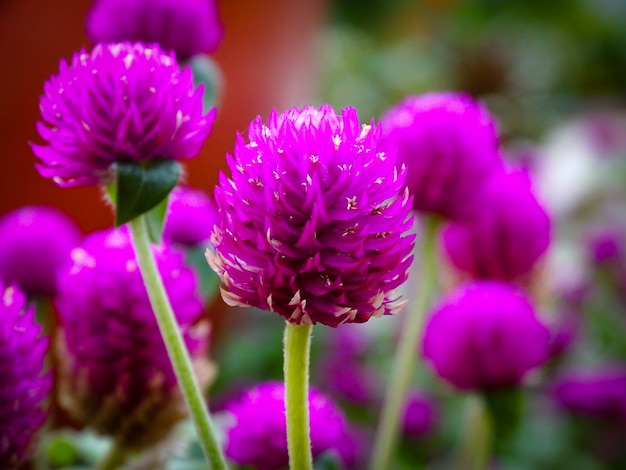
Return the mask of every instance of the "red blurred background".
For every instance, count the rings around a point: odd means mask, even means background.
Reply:
[[[38,100],[46,80],[57,72],[61,58],[69,59],[76,50],[92,47],[84,34],[84,17],[91,4],[91,0],[2,0],[0,4],[0,61],[3,71],[0,75],[0,127],[2,134],[0,141],[0,157],[2,164],[0,175],[0,215],[21,206],[33,204],[48,204],[56,206],[75,219],[86,232],[112,225],[112,212],[102,203],[98,188],[57,188],[51,180],[40,177],[34,166],[36,160],[27,142],[40,142],[34,125],[39,118]],[[225,84],[213,133],[207,140],[200,155],[187,163],[187,183],[211,193],[220,169],[225,165],[225,154],[232,151],[236,132],[245,130],[250,120],[257,115],[267,116],[273,106],[280,110],[291,106],[307,104],[313,95],[316,33],[325,16],[326,0],[220,1],[220,13],[226,32],[224,39],[214,57],[221,68]]]

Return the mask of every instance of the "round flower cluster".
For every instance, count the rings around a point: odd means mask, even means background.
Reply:
[[[468,198],[474,193],[476,187],[501,168],[496,125],[486,109],[467,95],[461,93],[443,92],[408,97],[385,113],[382,119],[384,145],[389,148],[397,147],[399,160],[408,166],[407,185],[413,195],[413,206],[417,211],[433,213],[453,220],[463,217]]]
[[[163,234],[164,239],[172,243],[184,246],[195,246],[208,241],[217,220],[217,209],[209,197],[203,191],[181,186],[173,188],[170,195]]]
[[[186,60],[196,54],[213,52],[220,43],[225,31],[218,17],[217,0],[96,0],[87,16],[86,23],[87,36],[94,42],[140,41],[144,43],[157,43],[166,51],[173,50],[179,60]]]
[[[617,422],[626,423],[626,368],[622,366],[604,366],[594,369],[580,369],[567,371],[558,378],[552,389],[553,397],[561,407],[571,412],[579,414]]]
[[[354,108],[344,108],[340,116],[327,104],[318,109],[308,106],[279,114],[273,111],[266,126],[259,118],[251,122],[248,132],[249,142],[239,135],[233,156],[228,157],[232,180],[222,174],[214,195],[221,215],[212,237],[215,253],[208,252],[209,263],[222,279],[222,296],[229,305],[252,306],[276,312],[294,324],[319,322],[333,327],[346,322],[366,322],[370,317],[397,312],[402,305],[395,290],[406,280],[414,237],[408,233],[412,225],[410,197],[404,186],[404,168],[397,166],[394,154],[383,152],[380,147],[380,129],[373,124],[361,126]]]
[[[468,274],[474,279],[490,279],[506,281],[514,281],[529,273],[548,248],[550,241],[550,218],[531,190],[529,177],[524,171],[513,171],[508,173],[500,172],[495,175],[479,188],[477,187],[466,219],[449,223],[442,233],[444,250],[450,260],[457,269]]]
[[[289,467],[285,414],[284,387],[283,382],[266,382],[249,389],[239,397],[226,405],[225,410],[231,414],[233,421],[227,431],[225,452],[228,457],[239,465],[249,465],[258,470],[275,470]],[[320,392],[312,387],[309,392],[310,434],[313,458],[327,451],[335,451],[347,467],[351,466],[354,461],[355,446],[352,438],[347,429],[346,421],[340,409]]]
[[[7,469],[22,468],[22,464],[28,461],[31,457],[33,441],[37,432],[45,422],[46,414],[41,405],[51,390],[52,378],[50,374],[41,375],[48,348],[48,338],[40,338],[42,328],[36,323],[34,308],[26,305],[25,295],[14,286],[4,287],[0,281],[0,370],[1,374],[0,395],[0,468]]]
[[[522,291],[509,284],[493,281],[483,281],[465,285],[447,296],[434,311],[426,325],[423,340],[423,353],[439,376],[458,388],[465,390],[476,390],[514,386],[519,384],[527,373],[548,359],[550,352],[550,331],[538,319],[531,303]]]
[[[0,278],[7,283],[16,283],[27,295],[54,296],[57,291],[57,271],[65,264],[70,263],[70,251],[80,243],[81,235],[77,226],[63,213],[52,207],[28,206],[16,210],[5,215],[0,222]]]
[[[73,264],[60,273],[57,304],[62,335],[58,345],[63,352],[59,377],[63,404],[74,416],[102,433],[113,436],[119,445],[128,448],[141,448],[160,440],[185,413],[174,373],[143,283],[128,233],[123,229],[100,232],[88,236],[81,247],[72,252]],[[168,295],[191,357],[202,358],[207,351],[208,329],[205,325],[193,326],[203,312],[194,271],[184,265],[183,254],[164,246],[152,248]]]
[[[74,55],[71,63],[61,62],[59,74],[53,77],[46,83],[40,105],[43,121],[36,126],[42,138],[48,142],[48,146],[32,145],[33,151],[41,161],[37,166],[41,176],[53,178],[60,186],[97,185],[111,183],[114,175],[112,164],[116,162],[142,162],[156,160],[179,160],[194,157],[212,128],[216,109],[204,115],[202,109],[202,87],[195,88],[190,68],[180,70],[174,55],[166,53],[156,45],[149,46],[125,42],[116,44],[99,44],[89,53],[82,51]]]

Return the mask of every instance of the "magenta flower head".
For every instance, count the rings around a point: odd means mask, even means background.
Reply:
[[[415,390],[410,392],[405,401],[405,405],[402,426],[403,434],[405,438],[414,439],[422,438],[433,430],[437,421],[437,409],[434,400],[429,396],[424,393]]]
[[[441,302],[427,322],[423,339],[423,354],[441,378],[462,390],[473,390],[517,386],[527,373],[548,359],[550,350],[550,333],[547,327],[538,319],[528,298],[514,286],[496,281],[481,281],[460,287]]]
[[[95,233],[87,237],[81,247],[72,251],[73,264],[60,274],[57,306],[62,334],[58,346],[63,351],[60,375],[61,402],[75,418],[91,426],[99,432],[111,436],[124,448],[137,449],[150,445],[164,437],[186,413],[178,391],[176,379],[154,316],[136,261],[128,233],[123,226],[120,230]],[[170,301],[192,359],[201,360],[206,353],[208,328],[203,324],[193,326],[203,311],[194,272],[183,264],[183,254],[164,245],[152,249]]]
[[[552,394],[557,403],[564,409],[577,414],[614,422],[626,423],[626,366],[605,366],[594,369],[586,369],[571,370],[561,375],[552,387]]]
[[[164,227],[163,238],[172,243],[187,246],[193,246],[208,242],[218,217],[217,208],[209,196],[200,190],[180,186],[175,188],[171,193]]]
[[[384,146],[398,148],[398,159],[408,166],[407,184],[413,195],[413,206],[418,211],[434,213],[453,220],[463,215],[465,203],[479,185],[489,177],[502,164],[497,150],[498,144],[496,125],[486,109],[464,93],[442,92],[408,97],[385,113],[382,119]]]
[[[471,204],[468,216],[462,221],[452,222],[442,231],[443,248],[454,267],[476,279],[492,279],[506,281],[514,281],[529,273],[547,249],[550,243],[551,222],[548,214],[532,193],[528,174],[523,171],[515,171],[508,173],[499,173],[494,176],[479,189]]]
[[[37,166],[41,176],[53,178],[59,186],[98,185],[112,183],[115,175],[112,166],[115,162],[134,163],[191,158],[198,153],[204,140],[211,130],[216,112],[215,108],[204,116],[202,110],[202,87],[195,88],[190,67],[180,71],[174,55],[165,53],[159,46],[127,43],[99,44],[89,53],[82,51],[74,55],[71,63],[61,62],[59,74],[53,77],[46,83],[40,105],[43,121],[38,123],[39,134],[49,145],[32,145],[33,151],[41,161]]]
[[[56,272],[65,264],[70,263],[70,251],[80,243],[81,233],[73,221],[63,213],[53,207],[29,206],[18,209],[7,214],[0,220],[0,278],[7,283],[16,283],[27,295],[54,296],[57,291]]]
[[[289,464],[286,429],[284,393],[284,384],[280,382],[265,382],[246,391],[239,397],[226,405],[225,410],[232,415],[232,424],[227,428],[225,453],[231,460],[240,465],[247,465],[258,470],[274,470],[287,468]],[[315,388],[309,389],[310,431],[313,458],[327,451],[335,450],[345,466],[352,466],[355,449],[349,445],[354,440],[347,428],[345,417],[337,406]]]
[[[407,233],[413,224],[410,215],[411,198],[404,186],[404,168],[396,165],[394,154],[380,151],[380,128],[373,124],[360,126],[355,108],[344,108],[340,116],[327,104],[318,109],[308,106],[301,109],[294,108],[279,115],[273,111],[266,126],[258,116],[249,126],[249,144],[239,135],[233,156],[227,156],[233,179],[221,175],[215,194],[221,216],[211,239],[216,252],[207,254],[209,262],[222,279],[222,296],[228,305],[251,306],[276,312],[293,324],[320,323],[334,327],[345,322],[365,323],[370,317],[397,312],[402,305],[394,291],[407,277],[414,237]]]
[[[186,60],[196,54],[213,52],[222,40],[224,29],[219,18],[217,0],[95,0],[86,20],[87,35],[94,43],[105,42],[139,41],[145,43],[158,43],[165,51],[173,50],[179,60]]]
[[[46,413],[40,406],[51,390],[51,374],[41,374],[48,347],[48,338],[40,338],[41,328],[36,322],[34,308],[26,305],[25,295],[15,286],[4,287],[0,281],[0,369],[1,373],[0,394],[0,468],[7,469],[22,468],[21,464],[27,462],[32,456],[32,445],[38,431],[45,421]]]

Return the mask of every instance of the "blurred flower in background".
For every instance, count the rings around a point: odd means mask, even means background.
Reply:
[[[70,251],[80,243],[81,235],[80,230],[69,217],[54,207],[40,206],[31,206],[21,208],[4,215],[0,221],[0,277],[7,285],[13,283],[30,296],[53,297],[57,292],[57,272],[70,262]]]
[[[419,96],[410,96],[387,111],[381,119],[383,130],[383,145],[390,150],[397,149],[399,161],[407,166],[407,185],[413,196],[413,208],[418,211],[432,213],[451,219],[461,218],[465,215],[466,205],[476,189],[494,173],[500,169],[501,163],[499,154],[496,124],[486,109],[467,95],[452,93],[429,93]]]
[[[36,323],[34,307],[27,305],[25,295],[17,288],[0,282],[0,355],[1,360],[0,369],[2,380],[0,386],[0,467],[9,470],[21,468],[30,461],[36,450],[36,435],[45,423],[46,415],[43,405],[50,391],[52,383],[52,373],[43,373],[44,363],[49,343],[48,338],[41,338],[41,327]]]
[[[518,281],[531,272],[548,248],[551,234],[550,219],[546,211],[532,193],[530,175],[521,170],[512,169],[506,172],[499,172],[493,176],[481,187],[475,189],[475,193],[469,204],[468,214],[463,221],[449,223],[444,230],[441,237],[445,253],[456,269],[467,274],[474,279],[491,279],[505,281]]]
[[[258,470],[275,470],[286,468],[289,463],[287,448],[287,439],[285,418],[284,386],[282,382],[268,382],[257,385],[246,391],[226,405],[225,409],[231,416],[233,423],[227,426],[226,453],[229,458],[241,465],[249,465]],[[341,410],[318,390],[311,388],[309,392],[309,405],[311,425],[311,442],[314,459],[327,451],[335,452],[343,466],[350,469],[354,465],[356,446]]]
[[[168,242],[190,247],[207,244],[218,217],[216,205],[206,193],[200,190],[182,186],[178,186],[170,193],[163,234],[163,238]]]
[[[423,340],[423,352],[426,359],[441,378],[462,390],[476,390],[516,386],[520,384],[529,371],[541,365],[548,359],[550,334],[538,317],[530,301],[522,291],[505,283],[493,281],[482,281],[464,285],[447,295],[434,310],[426,324]]]
[[[93,43],[106,42],[140,41],[147,44],[158,43],[164,51],[173,51],[179,60],[184,61],[197,54],[214,52],[225,33],[218,14],[218,5],[216,0],[95,0],[86,20],[86,32]]]
[[[122,449],[137,450],[156,443],[168,435],[174,425],[185,417],[185,407],[137,265],[128,232],[123,228],[90,234],[72,253],[73,262],[59,276],[59,293],[56,303],[59,314],[60,331],[57,339],[60,367],[58,375],[61,405],[79,422],[90,426],[98,432],[112,437]],[[195,273],[184,262],[183,254],[163,244],[153,249],[162,278],[190,354],[195,361],[200,383],[206,386],[212,374],[206,359],[209,329],[205,323],[197,323],[203,311]]]

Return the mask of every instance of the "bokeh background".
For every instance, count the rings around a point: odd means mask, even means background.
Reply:
[[[244,132],[255,115],[267,116],[271,110],[328,102],[337,107],[354,105],[365,123],[409,94],[438,90],[463,90],[484,101],[498,120],[504,155],[533,169],[537,192],[550,211],[554,222],[553,242],[537,295],[542,312],[551,318],[556,337],[562,333],[563,349],[574,351],[563,360],[573,364],[626,363],[626,155],[626,0],[221,0],[219,6],[226,34],[214,57],[224,79],[215,128],[198,157],[186,163],[186,183],[212,194],[220,169],[225,168],[225,154],[233,150],[236,132]],[[28,142],[40,142],[34,126],[39,117],[38,101],[45,81],[58,71],[59,61],[90,45],[84,31],[84,19],[92,0],[0,0],[0,163],[0,216],[23,205],[52,204],[71,216],[85,233],[112,226],[113,217],[97,188],[62,189],[38,175]],[[584,469],[622,468],[601,462],[626,462],[626,424],[608,430],[546,413],[541,397],[532,402],[515,448],[516,459],[501,468]],[[216,340],[215,359],[221,370],[214,387],[216,405],[223,395],[258,381],[281,377],[282,320],[273,314],[237,312],[222,326],[226,306],[216,297],[212,306]],[[458,427],[459,401],[444,395],[442,431],[419,452],[434,461],[448,452]],[[596,229],[613,228],[621,221],[619,266],[594,265],[588,236]],[[393,340],[368,349],[368,358],[377,372],[387,372]],[[314,336],[313,363],[321,359],[332,338],[325,329]],[[372,409],[347,408],[355,420],[372,421]],[[607,433],[599,438],[586,438],[596,430]],[[314,377],[323,382],[324,371],[314,371]],[[237,332],[229,336],[220,334],[224,327]],[[404,468],[413,468],[410,451]]]
[[[512,0],[504,2],[496,0],[267,0],[220,1],[220,13],[226,29],[225,38],[214,57],[223,72],[224,84],[216,127],[199,157],[188,163],[188,183],[211,192],[226,153],[232,150],[235,132],[245,130],[250,119],[257,115],[267,116],[272,107],[282,110],[293,105],[328,102],[336,106],[355,105],[364,121],[376,116],[407,94],[446,89],[464,90],[486,101],[500,121],[501,134],[506,142],[539,142],[561,120],[591,113],[622,112],[626,98],[626,3],[622,0]],[[101,196],[93,188],[64,190],[37,175],[28,142],[39,140],[34,127],[38,117],[38,99],[49,76],[57,72],[60,58],[70,58],[74,51],[90,46],[84,32],[84,20],[90,0],[3,0],[0,4],[0,59],[3,71],[0,77],[0,156],[3,170],[0,174],[0,214],[26,204],[45,203],[56,205],[73,217],[85,231],[106,227],[112,222],[109,210],[98,202]]]
[[[582,119],[591,144],[618,150],[626,145],[626,0],[511,0],[504,2],[496,0],[244,0],[217,2],[226,33],[213,58],[221,71],[223,84],[215,127],[198,157],[186,162],[186,182],[211,194],[220,170],[225,167],[225,155],[233,149],[236,132],[244,132],[255,115],[267,116],[271,110],[327,102],[337,107],[354,105],[365,123],[408,95],[437,90],[465,90],[485,102],[498,120],[501,138],[510,158],[536,162],[540,147],[559,156],[540,183],[543,198],[570,211],[581,191],[592,191],[595,186],[589,182],[590,167],[598,166],[598,161],[575,158],[589,142],[581,142],[578,127],[561,139],[555,130]],[[34,125],[39,118],[38,100],[46,80],[58,71],[60,59],[69,59],[75,51],[91,47],[85,33],[84,19],[92,0],[3,0],[0,4],[0,58],[4,73],[0,74],[0,162],[0,215],[31,203],[54,205],[73,218],[85,233],[109,227],[114,219],[96,187],[63,189],[38,175],[29,142],[41,142]]]

